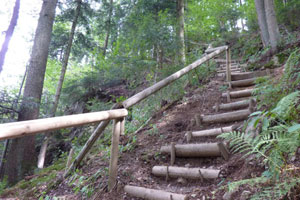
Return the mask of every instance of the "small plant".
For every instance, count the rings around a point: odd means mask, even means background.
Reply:
[[[219,136],[224,139],[230,141],[230,146],[233,153],[243,153],[244,158],[250,155],[255,155],[258,161],[262,162],[266,167],[267,170],[259,177],[230,183],[228,187],[233,190],[241,185],[247,184],[253,187],[264,186],[250,199],[268,199],[272,198],[279,199],[283,197],[294,187],[300,182],[300,178],[299,173],[293,173],[293,171],[298,169],[290,163],[290,158],[294,155],[298,148],[300,143],[300,124],[297,123],[299,116],[292,113],[299,113],[299,105],[297,109],[296,105],[299,99],[299,92],[294,92],[284,97],[278,102],[276,107],[270,111],[259,111],[251,115],[254,116],[248,124],[256,129],[260,124],[261,128],[261,131],[259,135],[253,138],[252,136],[241,132],[235,132],[225,133]]]

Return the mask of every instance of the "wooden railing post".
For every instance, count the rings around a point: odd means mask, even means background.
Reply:
[[[226,51],[226,80],[227,82],[231,82],[231,61],[230,48],[228,47]]]
[[[108,187],[108,191],[111,191],[114,187],[116,183],[118,168],[118,164],[117,166],[118,160],[119,144],[119,140],[121,132],[121,127],[122,121],[125,119],[121,118],[123,119],[115,119],[114,122],[112,134],[111,148],[111,152],[109,168],[109,174]]]

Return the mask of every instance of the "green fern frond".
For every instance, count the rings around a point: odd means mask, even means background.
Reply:
[[[284,97],[279,101],[277,105],[272,111],[274,113],[276,113],[277,117],[278,118],[279,118],[282,120],[287,120],[289,119],[292,112],[296,110],[295,108],[297,103],[299,100],[300,92],[298,91],[291,93],[288,95]]]
[[[251,197],[251,200],[255,200],[270,199],[280,199],[284,197],[287,193],[299,183],[300,183],[300,178],[294,178],[292,179],[288,179],[288,181],[285,181],[277,183],[271,187],[263,188],[263,190],[257,193]]]
[[[244,185],[248,185],[253,186],[255,185],[264,183],[268,181],[269,180],[265,177],[258,177],[256,178],[246,179],[230,183],[228,183],[228,187],[229,191],[233,191],[239,187],[239,186]]]

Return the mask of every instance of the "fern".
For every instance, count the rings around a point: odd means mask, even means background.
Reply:
[[[300,178],[291,178],[293,179],[289,179],[289,181],[285,181],[277,183],[271,187],[264,188],[263,190],[255,194],[251,197],[251,200],[255,200],[270,199],[279,199],[283,197],[293,188],[300,182]]]
[[[288,95],[282,98],[278,103],[275,109],[272,110],[272,113],[275,113],[277,118],[279,118],[282,120],[286,120],[295,119],[296,116],[295,115],[297,110],[296,106],[299,100],[300,92],[298,91],[291,93]]]

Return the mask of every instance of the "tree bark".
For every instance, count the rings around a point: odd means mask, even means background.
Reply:
[[[38,118],[39,114],[39,109],[41,98],[44,80],[49,47],[50,43],[55,11],[57,0],[44,0],[42,6],[35,35],[33,47],[25,86],[23,100],[18,118],[18,121],[30,120]],[[22,138],[14,139],[11,144],[9,150],[5,173],[8,177],[8,183],[11,184],[15,183],[26,175],[32,173],[35,165],[36,156],[35,149],[35,136],[27,136]]]
[[[5,58],[5,56],[7,52],[9,43],[14,31],[16,25],[18,20],[20,4],[20,0],[16,0],[14,8],[12,17],[8,28],[6,32],[5,38],[3,43],[2,46],[0,53],[0,73],[1,73],[3,66]]]
[[[265,8],[266,18],[268,29],[270,39],[270,43],[272,51],[272,52],[276,52],[277,50],[278,43],[280,39],[280,35],[277,21],[275,11],[274,0],[264,0]]]
[[[109,15],[107,27],[107,32],[104,45],[103,50],[103,56],[105,57],[108,46],[109,36],[110,38],[111,26],[111,21],[113,9],[113,0],[110,0],[110,4]]]
[[[265,5],[264,0],[255,0],[256,12],[257,12],[258,22],[260,29],[261,36],[262,42],[264,46],[265,47],[269,45],[270,43],[270,37],[268,29],[267,20],[265,10]]]
[[[79,17],[82,0],[77,0],[77,6],[75,12],[74,18],[69,36],[68,41],[67,47],[63,57],[61,72],[57,87],[54,101],[53,106],[51,110],[50,117],[54,117],[57,109],[60,97],[63,84],[65,75],[67,68],[71,50],[72,45],[75,31],[77,25],[78,17]],[[38,159],[38,168],[43,168],[45,159],[46,151],[48,145],[49,139],[49,135],[46,135],[39,154]]]
[[[178,0],[177,3],[178,15],[177,13],[178,27],[178,31],[179,45],[180,46],[179,49],[180,62],[184,65],[186,63],[185,52],[185,41],[184,36],[185,38],[184,31],[184,0]]]

